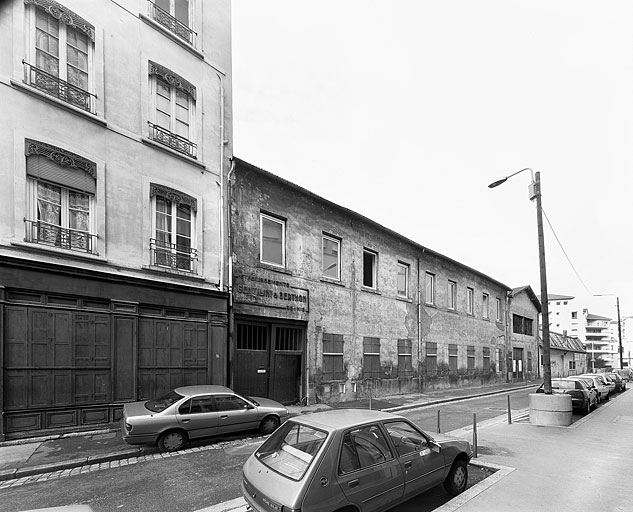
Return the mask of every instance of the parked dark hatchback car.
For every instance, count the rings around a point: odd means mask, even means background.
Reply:
[[[431,436],[403,417],[385,412],[367,410],[349,409],[313,413],[291,418],[272,434],[256,452],[250,456],[243,468],[242,494],[252,509],[258,512],[365,512],[387,510],[443,482],[447,492],[456,495],[467,489],[468,463],[473,453],[468,441],[437,435]]]
[[[270,399],[246,397],[240,396],[227,387],[215,385],[182,386],[156,399],[143,402],[125,403],[121,429],[123,440],[130,444],[158,444],[161,450],[170,452],[181,449],[189,439],[199,438],[254,429],[258,429],[265,434],[271,434],[288,416],[288,411],[283,405]]]
[[[553,394],[554,393],[565,393],[571,396],[573,409],[577,409],[580,410],[586,414],[589,414],[594,407],[597,406],[597,402],[592,404],[592,399],[595,395],[592,394],[585,381],[580,379],[562,378],[555,378],[551,380]],[[544,393],[544,384],[540,384],[542,385],[537,389],[537,393]]]

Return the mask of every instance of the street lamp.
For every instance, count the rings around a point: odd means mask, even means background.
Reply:
[[[621,320],[620,313],[619,296],[612,294],[597,294],[593,296],[599,297],[602,296],[615,296],[616,298],[617,313],[618,321],[618,332],[619,348],[619,352],[620,368],[623,369],[623,350],[621,330]]]
[[[536,199],[537,223],[539,251],[541,298],[543,324],[542,328],[543,334],[543,366],[544,388],[545,394],[552,394],[551,375],[549,324],[548,298],[544,241],[542,211],[540,172],[534,173],[531,168],[524,168],[512,174],[499,178],[490,184],[488,188],[494,188],[502,184],[510,178],[524,171],[529,170],[532,175],[532,181],[529,187],[529,199],[532,200]]]

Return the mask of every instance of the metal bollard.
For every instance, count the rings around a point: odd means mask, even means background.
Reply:
[[[478,454],[477,449],[477,430],[476,413],[473,413],[473,442],[474,458],[477,458]]]
[[[440,422],[440,409],[438,409],[437,412],[437,433],[441,433]]]
[[[512,423],[511,410],[510,399],[510,395],[507,395],[507,402],[508,420],[508,424],[510,424]]]

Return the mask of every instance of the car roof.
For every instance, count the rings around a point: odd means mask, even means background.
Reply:
[[[186,396],[190,396],[206,394],[234,393],[233,391],[225,386],[215,385],[194,385],[192,386],[185,386],[179,387],[174,389],[174,391],[181,395]]]
[[[377,421],[397,419],[404,419],[403,417],[392,413],[381,411],[365,409],[333,409],[331,410],[304,414],[293,418],[290,420],[303,424],[329,430],[339,430]]]

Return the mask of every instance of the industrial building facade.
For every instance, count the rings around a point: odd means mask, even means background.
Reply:
[[[233,329],[229,347],[232,384],[236,390],[289,402],[332,402],[445,387],[479,386],[512,379],[525,380],[538,376],[537,352],[538,314],[541,305],[522,289],[513,290],[496,280],[407,239],[362,216],[319,197],[302,188],[237,158],[231,178],[230,218],[232,263]],[[522,324],[513,332],[513,322]]]
[[[2,384],[0,438],[68,428],[82,428],[119,420],[123,402],[155,396],[181,384],[226,383],[226,342],[228,326],[225,182],[232,150],[232,117],[230,1],[144,1],[14,0],[0,4],[0,55],[1,120],[0,153],[0,379]]]

